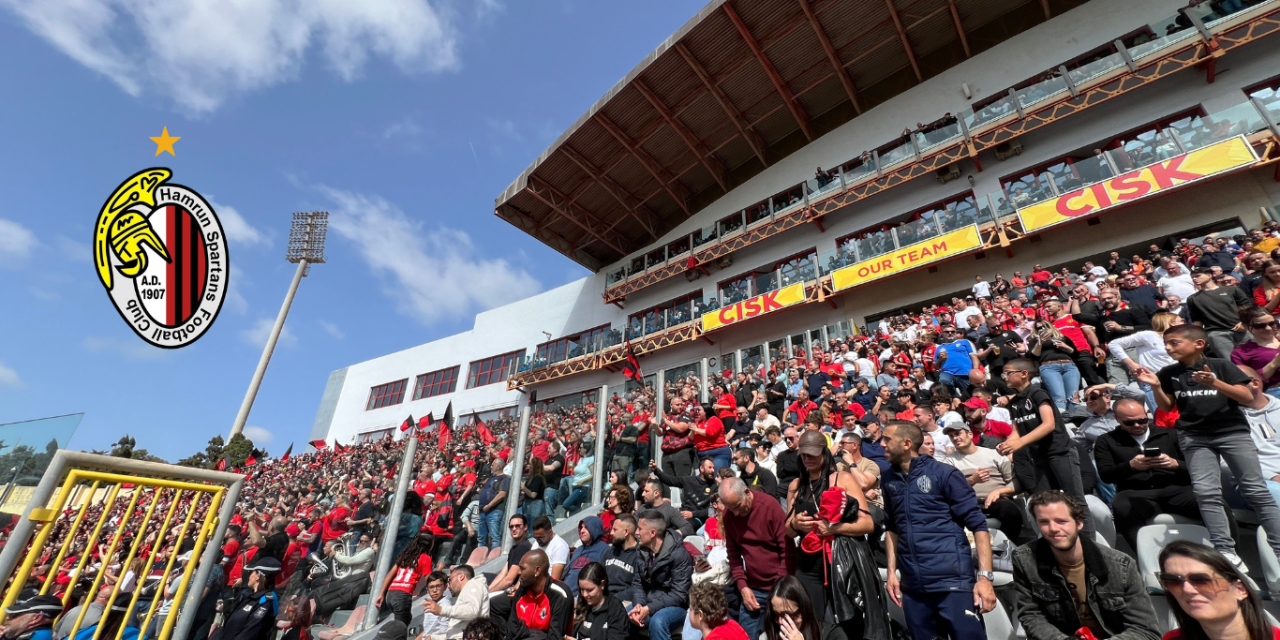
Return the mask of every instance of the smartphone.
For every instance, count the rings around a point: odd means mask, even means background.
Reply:
[[[1144,457],[1159,457],[1161,454],[1159,449],[1155,447],[1144,447],[1143,453]]]

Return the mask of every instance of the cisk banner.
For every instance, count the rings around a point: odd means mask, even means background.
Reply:
[[[806,298],[804,282],[799,282],[792,285],[738,302],[704,314],[701,319],[702,331],[706,332],[717,329],[804,302]]]
[[[1104,182],[1094,184],[1046,201],[1017,210],[1023,229],[1029,233],[1079,218],[1095,215],[1103,210],[1138,200],[1157,193],[1255,163],[1257,159],[1252,148],[1243,137],[1235,137],[1147,167],[1120,175]]]
[[[859,262],[832,272],[833,291],[839,291],[910,270],[982,247],[977,225],[967,227],[925,240],[873,258]]]

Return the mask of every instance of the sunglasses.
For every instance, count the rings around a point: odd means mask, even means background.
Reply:
[[[1186,583],[1190,583],[1198,591],[1202,591],[1210,588],[1217,584],[1218,576],[1210,573],[1194,573],[1184,576],[1179,574],[1175,574],[1163,572],[1156,572],[1157,580],[1163,585],[1166,590],[1181,590]]]
[[[1254,323],[1250,325],[1254,329],[1275,329],[1280,325],[1277,321],[1273,320],[1273,321],[1262,323]]]
[[[525,527],[525,525],[521,524],[511,524],[513,525],[509,525],[509,529],[520,529]]]
[[[1147,418],[1142,418],[1140,419],[1136,419],[1120,421],[1122,425],[1128,426],[1132,426],[1147,425],[1151,421]]]

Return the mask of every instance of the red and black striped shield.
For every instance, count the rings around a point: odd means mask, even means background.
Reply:
[[[142,302],[150,316],[168,327],[177,327],[191,319],[199,307],[208,281],[208,266],[205,242],[198,222],[189,210],[178,204],[167,204],[156,209],[150,217],[150,221],[158,237],[162,239],[171,258],[168,263],[153,263],[144,274],[144,288],[140,288]]]

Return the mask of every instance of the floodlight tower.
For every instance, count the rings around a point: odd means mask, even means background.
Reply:
[[[294,212],[286,254],[287,261],[298,265],[282,306],[277,317],[232,428],[231,437],[242,432],[287,316],[301,279],[309,273],[311,265],[325,263],[324,247],[327,231],[328,212]]]

